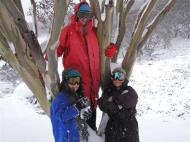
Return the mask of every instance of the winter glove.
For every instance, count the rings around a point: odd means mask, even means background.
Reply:
[[[76,103],[76,107],[80,112],[80,110],[85,108],[89,106],[90,106],[90,102],[88,98],[87,97],[83,97],[79,99]]]
[[[45,52],[44,57],[45,61],[48,61],[48,54],[46,53]]]
[[[116,54],[117,50],[117,47],[114,43],[110,43],[110,44],[105,50],[105,56],[109,58],[114,58],[112,57]]]
[[[108,98],[108,102],[112,102],[113,101],[113,97],[112,96]]]
[[[86,120],[90,119],[91,115],[92,115],[92,111],[89,105],[88,107],[81,109],[80,114],[80,118]]]
[[[112,102],[108,102],[107,104],[107,108],[108,114],[116,114],[119,110],[117,105],[116,104]]]
[[[79,119],[78,122],[78,128],[80,136],[83,141],[88,141],[89,134],[88,129],[88,127],[86,121],[82,119]]]

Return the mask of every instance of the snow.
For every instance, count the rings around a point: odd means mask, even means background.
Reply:
[[[3,65],[4,66],[6,63],[4,61],[0,61],[0,67],[1,69]]]
[[[45,138],[46,140],[44,141],[48,142],[52,142],[53,141],[53,137],[51,131],[51,124],[49,118],[45,115],[43,115],[37,114],[32,105],[28,103],[25,98],[21,96],[23,96],[28,93],[29,93],[29,91],[27,87],[22,85],[19,87],[15,93],[6,95],[6,98],[0,99],[0,114],[1,112],[0,119],[0,140],[3,142],[14,142],[12,141],[19,142],[26,142],[24,141],[31,142],[43,142]],[[19,93],[15,95],[16,92]],[[21,91],[17,92],[18,90],[19,90]]]
[[[167,49],[157,50],[152,54],[151,60],[145,60],[138,62],[135,64],[132,76],[129,83],[134,87],[139,95],[139,100],[137,108],[138,113],[137,117],[139,124],[139,133],[141,142],[183,142],[189,142],[190,136],[190,95],[189,96],[190,88],[190,62],[189,58],[190,52],[190,40],[186,40],[178,38],[172,40],[171,47]],[[28,102],[27,98],[32,96],[31,92],[24,83],[22,83],[16,87],[9,82],[2,79],[1,74],[0,77],[0,86],[1,84],[0,93],[0,141],[7,142],[14,142],[12,141],[21,142],[44,142],[42,141],[50,142],[54,141],[52,131],[50,120],[48,116],[37,113],[38,111],[33,105]],[[104,142],[103,138],[97,136],[91,133],[90,142]],[[97,125],[101,118],[101,112],[98,110]],[[15,88],[14,92],[6,91],[7,90],[12,90]],[[4,64],[1,60],[0,67]],[[58,66],[62,66],[60,61]],[[61,73],[60,68],[59,71]]]

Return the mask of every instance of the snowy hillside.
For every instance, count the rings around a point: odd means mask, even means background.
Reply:
[[[139,95],[138,110],[138,116],[137,116],[139,124],[140,138],[141,142],[189,142],[190,136],[190,123],[189,119],[190,113],[190,96],[189,94],[190,90],[189,85],[190,87],[190,40],[174,39],[170,48],[157,51],[156,50],[152,56],[152,60],[146,60],[136,63],[130,82],[131,85],[135,88]],[[32,95],[32,94],[22,82],[15,90],[15,86],[20,82],[16,77],[7,81],[8,76],[14,76],[10,70],[3,67],[4,63],[0,61],[0,86],[1,84],[0,93],[0,141],[5,142],[45,142],[53,142],[53,138],[50,121],[48,117],[40,114],[38,109],[30,104],[27,98]],[[94,141],[104,142],[102,137],[102,140],[96,138]]]

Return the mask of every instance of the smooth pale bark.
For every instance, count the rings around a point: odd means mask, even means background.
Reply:
[[[155,4],[157,0],[150,0],[148,4],[147,4],[145,9],[143,9],[142,16],[141,14],[139,19],[138,17],[139,21],[138,19],[136,26],[137,25],[132,35],[130,43],[125,56],[122,63],[122,67],[126,70],[127,76],[128,80],[129,79],[132,72],[133,66],[136,58],[137,52],[137,46],[140,38],[141,38],[145,25],[147,19],[150,14],[151,11],[155,5]]]
[[[143,32],[143,36],[142,36],[138,45],[137,50],[138,51],[143,48],[143,46],[147,40],[148,38],[151,34],[155,28],[164,17],[174,5],[176,1],[177,0],[170,0],[166,5],[157,15],[150,23],[150,25],[149,23],[145,29],[146,30],[144,34]]]
[[[36,5],[35,0],[30,0],[33,8],[32,7],[32,11],[33,15],[32,14],[34,26],[35,35],[38,37],[38,33],[37,22],[36,7]]]
[[[126,18],[131,8],[134,3],[134,0],[131,0],[127,1],[127,5],[125,8],[123,5],[123,0],[119,0],[122,2],[118,3],[116,4],[118,4],[117,9],[117,13],[119,13],[119,27],[117,40],[115,44],[117,45],[118,49],[117,53],[116,54],[113,58],[112,61],[115,62],[117,61],[118,55],[120,50],[121,44],[123,40],[125,34],[126,24]]]
[[[64,23],[64,18],[66,14],[67,8],[67,1],[65,0],[55,0],[54,9],[54,16],[52,25],[51,30],[50,36],[47,47],[48,59],[48,76],[46,76],[47,82],[48,82],[47,86],[55,96],[59,90],[59,77],[57,69],[57,58],[56,54],[57,42],[59,36],[60,30]]]

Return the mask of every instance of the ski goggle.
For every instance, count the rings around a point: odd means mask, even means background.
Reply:
[[[114,71],[116,72],[112,72],[111,77],[113,80],[117,80],[121,81],[125,80],[125,74],[124,73],[119,71]]]
[[[72,77],[68,79],[68,84],[74,85],[77,84],[79,85],[80,83],[80,77]]]
[[[80,19],[87,18],[88,19],[92,19],[93,17],[93,13],[91,12],[83,12],[79,11],[78,13],[77,11],[77,17]]]

